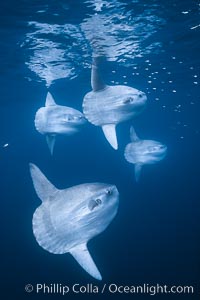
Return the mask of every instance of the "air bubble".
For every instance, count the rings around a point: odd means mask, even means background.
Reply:
[[[7,148],[9,145],[9,143],[7,143],[3,145],[3,148]]]

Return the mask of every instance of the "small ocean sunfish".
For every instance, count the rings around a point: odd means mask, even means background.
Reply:
[[[116,125],[122,122],[132,119],[143,111],[146,105],[147,99],[145,93],[131,87],[122,85],[111,86],[107,85],[102,81],[100,72],[99,67],[99,63],[100,57],[94,57],[93,60],[91,75],[91,81],[92,91],[86,94],[83,101],[83,112],[86,117],[88,121],[96,126],[101,126],[103,131],[106,138],[110,144],[114,149],[118,149],[118,144],[116,134]]]
[[[138,181],[140,176],[142,166],[146,164],[154,164],[158,162],[163,159],[166,155],[167,151],[167,147],[159,142],[152,140],[140,140],[136,134],[134,129],[132,126],[130,129],[130,135],[131,143],[128,144],[125,149],[124,155],[126,160],[131,163],[135,164],[135,175],[136,181]]]
[[[70,253],[82,267],[87,272],[96,279],[101,280],[101,275],[94,262],[87,248],[88,241],[105,230],[117,213],[119,200],[119,194],[116,187],[113,185],[102,183],[88,183],[79,185],[66,189],[60,190],[53,186],[39,169],[39,168],[30,163],[30,170],[35,190],[42,203],[35,211],[32,222],[34,235],[39,245],[44,249],[51,253],[58,254]]]
[[[47,143],[50,150],[51,154],[53,154],[53,152],[55,141],[57,135],[70,135],[74,134],[80,130],[81,126],[87,122],[83,114],[77,110],[70,107],[62,106],[56,104],[51,94],[48,92],[46,99],[45,107],[40,108],[36,113],[35,120],[35,126],[38,131],[46,136]]]

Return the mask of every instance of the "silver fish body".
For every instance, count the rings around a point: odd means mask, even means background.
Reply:
[[[59,254],[70,253],[77,261],[89,274],[97,279],[101,280],[101,275],[96,266],[87,248],[88,241],[105,230],[117,213],[119,201],[119,193],[114,185],[102,183],[89,183],[79,185],[62,190],[55,188],[35,165],[30,164],[30,170],[35,190],[42,203],[36,210],[33,216],[33,233],[39,245],[44,249],[55,254]]]
[[[146,94],[134,88],[128,86],[120,85],[110,86],[105,84],[101,77],[100,66],[100,57],[93,57],[93,62],[91,72],[91,81],[92,91],[86,94],[83,100],[83,112],[85,116],[89,122],[96,126],[101,126],[103,131],[106,138],[110,144],[115,150],[118,149],[118,143],[116,133],[116,125],[122,122],[128,121],[141,113],[144,109],[146,105],[147,99]]]
[[[133,127],[133,125],[130,129],[130,135],[131,143],[128,144],[125,148],[124,155],[126,160],[131,163],[135,165],[135,175],[136,181],[138,181],[140,176],[141,170],[144,165],[150,164],[154,164],[164,159],[167,153],[167,146],[157,141],[151,140],[143,140],[139,139]]]
[[[51,154],[53,154],[54,146],[57,135],[65,135],[67,136],[72,135],[80,131],[81,127],[87,123],[86,119],[83,114],[79,111],[73,108],[65,106],[57,105],[54,100],[51,94],[48,91],[46,99],[45,107],[41,107],[36,113],[35,118],[35,127],[37,131],[46,136],[46,140]]]
[[[145,94],[138,90],[127,86],[120,85],[116,86],[106,86],[103,90],[96,92],[91,91],[85,95],[83,102],[83,112],[86,117],[88,121],[97,126],[102,126],[108,124],[118,124],[125,121],[132,119],[143,111],[146,105],[147,98]]]
[[[38,131],[42,134],[68,135],[71,135],[79,131],[81,126],[83,126],[86,122],[84,115],[80,112],[79,111],[72,108],[58,105],[55,106],[43,107],[39,109],[36,113],[35,120],[35,126],[37,130]]]
[[[167,147],[159,142],[151,140],[141,140],[136,142],[130,143],[126,146],[125,151],[125,157],[127,161],[134,164],[138,163],[143,164],[153,164],[158,162],[166,157]]]

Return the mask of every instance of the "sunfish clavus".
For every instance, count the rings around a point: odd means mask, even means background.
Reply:
[[[116,187],[113,185],[102,183],[90,183],[78,185],[67,189],[60,190],[53,186],[35,164],[30,164],[30,170],[35,190],[42,203],[34,212],[32,224],[33,226],[33,232],[38,243],[41,247],[50,252],[56,254],[63,254],[69,252],[83,268],[87,272],[96,279],[101,280],[101,275],[94,262],[87,248],[88,241],[106,229],[115,216],[118,210],[119,194]]]
[[[87,122],[83,114],[77,110],[73,108],[65,106],[57,105],[54,100],[51,94],[48,92],[46,99],[45,107],[41,107],[36,113],[35,120],[35,126],[37,130],[42,134],[46,136],[47,144],[52,155],[53,152],[55,141],[57,135],[71,135],[77,133],[83,125]]]
[[[129,120],[133,118],[142,112],[146,105],[147,99],[145,93],[131,87],[122,85],[109,86],[104,83],[101,77],[100,70],[100,57],[94,57],[93,60],[91,74],[91,81],[92,91],[86,94],[83,101],[83,112],[86,117],[88,121],[97,126],[101,126],[105,136],[108,141],[113,148],[116,149],[118,148],[118,144],[116,134],[116,125],[122,122]]]
[[[133,125],[130,129],[130,135],[131,143],[128,144],[125,149],[124,155],[126,160],[131,163],[135,164],[135,177],[137,182],[139,179],[142,167],[143,166],[147,164],[154,164],[160,161],[165,158],[167,151],[167,146],[159,142],[152,140],[143,140],[139,139],[133,127]]]

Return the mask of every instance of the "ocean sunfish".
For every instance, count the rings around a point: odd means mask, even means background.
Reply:
[[[167,146],[164,145],[159,142],[152,140],[143,140],[139,139],[133,127],[131,127],[130,130],[130,135],[131,143],[128,144],[125,149],[124,155],[126,160],[131,163],[135,164],[135,175],[136,181],[138,181],[140,176],[142,166],[148,164],[154,164],[165,158],[167,151]]]
[[[128,86],[120,85],[111,86],[107,85],[102,81],[100,71],[100,57],[93,58],[91,77],[91,81],[92,91],[86,94],[83,101],[83,112],[87,119],[94,125],[102,127],[104,134],[106,138],[110,144],[114,149],[118,149],[118,144],[116,134],[116,125],[122,122],[129,120],[133,118],[142,112],[146,105],[147,99],[146,94],[134,88]]]
[[[83,114],[77,110],[70,107],[57,105],[54,100],[51,94],[48,92],[46,99],[45,107],[41,107],[36,113],[35,120],[35,126],[37,130],[42,134],[46,136],[47,144],[52,155],[53,152],[55,141],[57,135],[71,135],[78,132],[83,124],[84,125],[87,122]]]
[[[30,164],[30,171],[36,193],[43,203],[38,207],[34,213],[32,222],[34,235],[39,245],[43,248],[51,253],[58,254],[63,254],[69,252],[82,267],[87,272],[96,279],[101,280],[101,275],[94,262],[87,248],[88,241],[106,229],[117,213],[119,200],[119,194],[117,188],[113,185],[102,183],[90,183],[82,184],[62,190],[55,188],[34,164]]]

